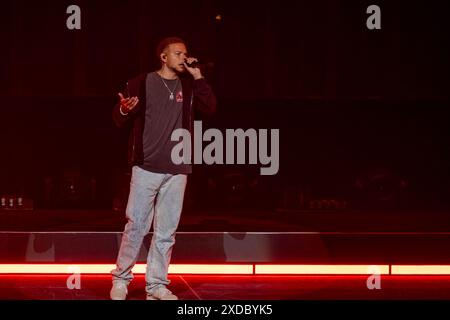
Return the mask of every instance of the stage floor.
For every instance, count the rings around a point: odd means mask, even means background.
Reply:
[[[367,285],[367,276],[226,276],[171,275],[169,288],[178,295],[181,300],[362,300],[413,300],[417,299],[450,300],[450,276],[381,276],[381,289],[368,290]],[[80,289],[68,289],[67,284],[69,275],[0,275],[0,300],[102,300],[109,299],[109,293],[112,278],[108,275],[81,275],[80,282]],[[134,281],[130,284],[128,300],[145,300],[145,280],[144,275],[136,275]]]
[[[302,263],[343,263],[362,263],[377,264],[381,262],[415,264],[448,264],[448,241],[440,241],[448,238],[450,227],[450,216],[448,211],[405,211],[395,212],[381,211],[360,212],[356,211],[338,212],[301,211],[297,212],[260,212],[224,210],[208,212],[183,213],[178,232],[280,232],[282,237],[285,232],[316,232],[317,242],[312,242],[326,253],[322,260],[311,257],[299,251],[302,246],[289,246]],[[170,289],[183,300],[382,300],[450,300],[450,275],[429,275],[411,276],[391,275],[381,276],[381,289],[368,290],[367,285],[367,276],[357,276],[279,275],[275,276],[255,275],[236,276],[232,275],[170,275]],[[52,232],[72,231],[81,240],[86,240],[85,235],[77,235],[76,232],[91,232],[102,238],[101,232],[122,232],[126,221],[124,213],[108,211],[48,211],[38,210],[29,212],[3,212],[0,216],[0,232],[43,232],[39,236],[33,235],[32,239],[26,238],[22,244],[23,251],[9,250],[18,253],[21,259],[33,248],[37,256],[32,256],[34,260],[54,242],[43,241],[56,237]],[[81,289],[71,289],[66,286],[69,275],[16,275],[0,274],[0,300],[108,300],[111,283],[110,275],[81,275]],[[129,289],[129,300],[145,300],[145,277],[137,274]],[[226,240],[220,239],[212,248],[224,250],[224,244],[231,242],[234,247],[243,245],[244,238],[227,236]],[[86,242],[80,241],[76,251],[85,252]],[[67,259],[66,254],[55,249],[55,257]],[[188,253],[192,251],[181,248],[182,242],[180,237],[177,250]],[[107,262],[116,256],[115,248],[108,259],[99,257]],[[95,242],[97,246],[105,242],[110,247],[115,241]],[[19,259],[8,258],[5,263],[23,261]],[[311,242],[299,241],[307,247],[311,247]],[[280,248],[268,241],[269,248]],[[10,249],[11,243],[6,241],[3,246]],[[278,258],[272,263],[287,262]],[[337,235],[325,235],[334,231]],[[401,252],[404,260],[398,260]],[[18,233],[7,237],[18,237]],[[106,251],[95,249],[96,253]],[[361,237],[370,239],[364,242]],[[247,245],[253,245],[251,241]]]

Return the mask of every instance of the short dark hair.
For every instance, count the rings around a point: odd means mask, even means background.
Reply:
[[[159,62],[161,53],[163,53],[166,48],[171,44],[177,43],[181,43],[185,45],[186,47],[186,44],[184,40],[178,37],[166,37],[159,42],[156,49],[156,51],[157,57]]]

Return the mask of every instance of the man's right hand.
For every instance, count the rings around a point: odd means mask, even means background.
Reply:
[[[128,98],[124,98],[124,96],[120,92],[118,93],[120,100],[120,108],[122,112],[126,114],[130,112],[135,108],[139,101],[139,100],[136,96],[134,97]]]

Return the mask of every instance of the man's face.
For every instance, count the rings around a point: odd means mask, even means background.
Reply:
[[[164,52],[166,60],[165,62],[166,66],[178,72],[184,72],[185,70],[183,63],[187,57],[187,50],[184,44],[182,43],[173,43],[168,46]]]

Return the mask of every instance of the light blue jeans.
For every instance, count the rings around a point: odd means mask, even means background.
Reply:
[[[127,223],[124,230],[115,269],[111,271],[113,280],[128,283],[133,279],[132,269],[136,262],[145,236],[149,233],[152,222],[154,231],[149,251],[147,257],[146,282],[146,291],[151,295],[153,290],[159,286],[167,286],[170,282],[167,276],[173,246],[175,242],[175,235],[179,222],[182,209],[185,189],[187,181],[187,175],[181,174],[174,175],[170,174],[155,173],[133,166],[132,172],[128,202],[126,210]]]

